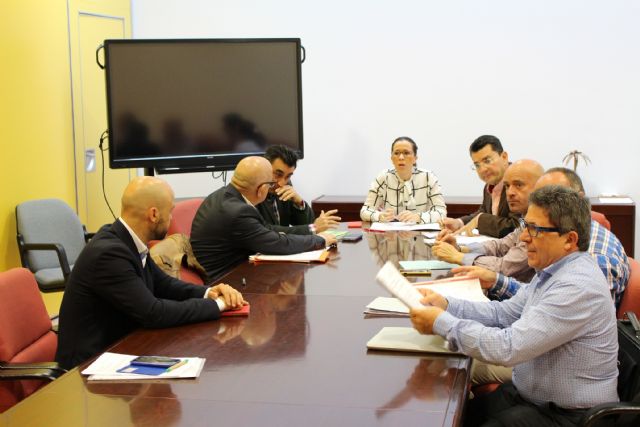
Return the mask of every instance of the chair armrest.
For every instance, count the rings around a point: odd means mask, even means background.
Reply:
[[[82,225],[83,230],[84,234],[85,243],[88,243],[90,239],[94,237],[96,233],[88,232],[87,233],[86,226],[84,225]]]
[[[64,373],[57,370],[41,368],[39,369],[0,369],[0,380],[14,381],[17,380],[41,380],[52,381],[63,375]]]
[[[611,415],[617,415],[640,414],[640,403],[628,402],[615,402],[611,403],[607,403],[598,405],[588,410],[583,416],[578,424],[580,426],[584,427],[596,425],[596,422],[601,418]]]
[[[56,252],[65,280],[67,279],[70,274],[70,269],[65,249],[61,244],[57,243],[22,243],[22,250],[26,251],[35,250],[52,250]]]

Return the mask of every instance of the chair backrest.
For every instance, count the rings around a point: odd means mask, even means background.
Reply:
[[[185,234],[190,237],[192,223],[197,211],[204,199],[202,198],[196,198],[177,202],[172,213],[172,218],[166,235],[170,235],[178,233]]]
[[[4,272],[0,272],[0,360],[8,362],[26,362],[53,361],[57,345],[57,336],[51,330],[51,321],[47,313],[44,303],[33,274],[29,270],[22,268],[15,268]]]
[[[41,199],[20,203],[16,208],[17,231],[22,237],[25,243],[59,243],[64,247],[69,264],[74,264],[76,259],[85,245],[84,230],[82,224],[74,211],[64,202],[58,199]],[[57,255],[54,251],[31,251],[27,254],[29,266],[34,272],[46,268],[53,268],[60,267]]]
[[[595,211],[591,211],[591,218],[597,222],[608,230],[611,231],[611,225],[609,221],[604,214]]]
[[[22,268],[16,268],[0,273],[0,360],[13,363],[50,362],[54,360],[57,347],[57,335],[51,331],[51,323],[33,274],[29,270]],[[0,410],[4,410],[32,393],[43,385],[42,381],[25,380],[27,381],[3,381],[0,385]]]
[[[625,312],[630,311],[634,312],[638,316],[640,317],[640,264],[632,258],[629,258],[630,273],[627,285],[623,293],[617,313],[618,318],[622,319]]]

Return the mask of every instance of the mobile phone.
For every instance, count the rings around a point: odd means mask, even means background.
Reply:
[[[349,232],[343,236],[342,237],[342,241],[347,242],[354,242],[358,241],[362,239],[362,233],[360,232]]]
[[[181,359],[159,356],[138,356],[131,361],[130,365],[148,366],[168,368],[181,361],[179,360]]]

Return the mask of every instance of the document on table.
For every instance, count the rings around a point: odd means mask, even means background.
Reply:
[[[182,361],[175,368],[171,367],[164,372],[158,375],[148,375],[123,372],[118,371],[129,366],[131,361],[138,356],[133,355],[105,352],[94,361],[94,362],[81,372],[84,375],[88,375],[88,380],[132,380],[165,379],[188,378],[197,378],[200,374],[204,366],[205,358],[191,357],[176,358]]]
[[[599,202],[601,203],[612,204],[632,204],[634,201],[630,198],[626,196],[600,196],[599,198]]]
[[[421,302],[422,296],[418,290],[399,272],[392,262],[388,261],[379,271],[376,277],[376,280],[393,295],[402,301],[407,306],[411,308],[418,308],[423,306]]]
[[[496,240],[496,238],[483,235],[475,234],[472,236],[460,235],[456,235],[456,243],[459,245],[468,245],[472,243],[481,243],[492,240]],[[430,245],[435,244],[437,235],[426,232],[421,233],[425,236],[424,242]]]
[[[250,262],[299,262],[303,263],[318,262],[326,262],[328,258],[329,252],[325,249],[318,250],[289,255],[274,255],[256,254],[248,257]]]
[[[379,315],[384,315],[395,314],[404,316],[409,317],[409,308],[403,303],[399,299],[391,297],[377,297],[370,303],[366,307],[364,314]]]
[[[446,340],[437,335],[422,335],[413,328],[407,327],[384,327],[372,338],[367,343],[367,349],[380,350],[405,351],[418,352],[456,354],[461,354],[450,349]]]
[[[445,270],[454,268],[459,266],[458,264],[454,264],[443,261],[437,260],[409,260],[407,261],[399,261],[400,266],[404,270],[410,271],[415,270]]]
[[[395,222],[376,222],[372,223],[369,229],[373,231],[404,231],[427,230],[436,231],[440,230],[440,225],[436,223],[418,224],[406,222],[393,221]]]
[[[478,278],[459,277],[448,278],[426,282],[422,282],[418,285],[413,285],[418,288],[430,289],[446,297],[451,297],[471,301],[489,301],[482,289]]]

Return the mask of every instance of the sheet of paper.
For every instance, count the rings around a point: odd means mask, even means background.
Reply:
[[[425,282],[415,287],[430,289],[446,297],[451,297],[471,301],[489,301],[489,300],[484,293],[480,285],[479,279],[475,278],[471,279],[464,277],[454,277],[452,278],[442,279],[429,282]]]
[[[388,261],[379,271],[376,277],[377,281],[393,295],[403,302],[406,305],[411,308],[418,308],[423,306],[420,302],[422,296],[418,290],[399,272],[392,262]]]
[[[377,231],[403,231],[426,230],[435,231],[440,230],[440,225],[437,223],[422,224],[418,224],[403,222],[375,222],[370,225],[370,230]]]
[[[371,310],[378,311],[396,313],[402,313],[409,314],[409,308],[403,303],[399,299],[391,297],[377,297],[370,303],[365,307]]]
[[[106,352],[101,355],[94,362],[81,372],[84,375],[89,375],[88,380],[137,380],[154,379],[187,378],[195,378],[199,376],[204,366],[205,359],[196,357],[184,357],[178,358],[187,362],[174,369],[169,370],[159,375],[153,376],[122,372],[117,371],[128,366],[133,359],[138,356]]]
[[[326,258],[325,249],[320,249],[320,250],[304,252],[296,254],[288,255],[271,255],[259,254],[253,255],[249,257],[249,261],[255,262],[256,261],[269,261],[298,262],[314,262],[312,261],[323,262]]]
[[[467,245],[473,243],[481,243],[492,240],[496,240],[497,239],[489,236],[481,235],[468,236],[464,235],[457,235],[456,238],[456,243],[459,245]]]
[[[367,343],[367,349],[402,351],[455,354],[461,354],[450,349],[446,340],[439,336],[435,335],[422,335],[413,328],[405,327],[384,327],[373,337]]]
[[[399,261],[400,266],[405,270],[442,270],[451,269],[459,266],[458,264],[454,264],[443,261],[435,260],[410,260],[408,261]]]
[[[600,203],[615,204],[629,204],[634,203],[632,199],[628,197],[599,197],[599,198]]]

